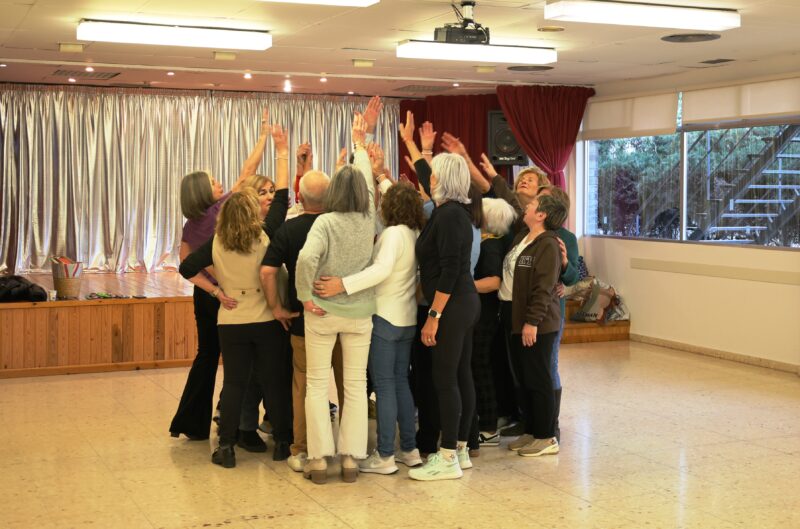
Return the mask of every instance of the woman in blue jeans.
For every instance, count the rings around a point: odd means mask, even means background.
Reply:
[[[415,255],[415,245],[418,234],[424,223],[422,202],[417,192],[410,184],[404,183],[392,186],[388,179],[378,182],[382,193],[381,215],[385,228],[378,238],[373,251],[373,264],[360,272],[344,278],[324,276],[315,282],[315,295],[325,298],[344,292],[350,294],[375,286],[377,312],[374,316],[368,367],[376,392],[378,442],[376,451],[359,463],[359,471],[368,473],[391,474],[396,472],[394,443],[397,423],[400,431],[400,449],[396,459],[410,467],[423,464],[416,446],[414,405],[408,379],[411,346],[416,326],[417,303],[415,298],[417,261]]]

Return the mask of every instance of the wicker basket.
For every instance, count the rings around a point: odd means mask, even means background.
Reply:
[[[54,286],[57,294],[57,298],[62,300],[67,299],[78,299],[80,296],[82,269],[82,263],[78,263],[67,265],[56,263],[52,263],[52,274]]]

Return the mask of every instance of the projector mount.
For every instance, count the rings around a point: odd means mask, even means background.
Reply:
[[[443,27],[435,29],[434,36],[434,41],[441,42],[463,44],[489,44],[490,36],[489,29],[474,21],[474,9],[477,2],[474,0],[460,0],[460,10],[455,3],[451,4],[459,23],[447,24]]]

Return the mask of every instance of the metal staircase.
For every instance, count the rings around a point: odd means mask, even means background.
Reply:
[[[690,204],[696,204],[694,218],[698,228],[688,235],[692,240],[700,240],[768,244],[773,241],[780,245],[790,244],[782,230],[797,214],[800,209],[800,125],[785,125],[769,129],[776,129],[774,135],[757,137],[754,128],[748,129],[730,147],[726,147],[727,153],[712,169],[708,163],[698,164],[690,170],[690,182],[700,180],[706,185],[690,186]],[[762,140],[763,146],[754,152],[742,152],[741,147],[753,144],[756,139]],[[707,148],[702,160],[708,161],[713,150]],[[725,137],[721,133],[717,143]]]

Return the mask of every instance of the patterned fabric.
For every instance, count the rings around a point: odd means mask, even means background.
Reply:
[[[589,276],[589,272],[585,260],[583,256],[578,256],[578,260],[579,280],[582,280]]]

